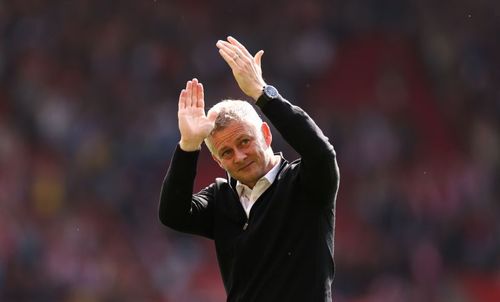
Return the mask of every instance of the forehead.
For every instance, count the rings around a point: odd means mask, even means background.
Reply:
[[[248,122],[244,121],[231,121],[227,126],[223,128],[218,130],[211,135],[212,144],[216,150],[220,150],[220,148],[230,145],[240,138],[244,136],[248,136],[252,137],[256,136],[256,126]]]

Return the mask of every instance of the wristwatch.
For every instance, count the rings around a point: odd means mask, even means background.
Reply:
[[[265,85],[263,88],[263,92],[261,96],[258,99],[256,103],[259,107],[261,107],[268,103],[270,101],[279,97],[280,95],[278,91],[274,86],[270,85]]]

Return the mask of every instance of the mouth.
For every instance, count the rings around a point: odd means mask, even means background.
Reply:
[[[253,161],[247,164],[238,170],[241,171],[242,171],[246,169],[251,165],[253,164]]]

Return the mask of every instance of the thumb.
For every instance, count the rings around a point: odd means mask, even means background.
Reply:
[[[210,123],[215,123],[216,117],[217,119],[218,113],[215,111],[209,111],[207,116],[207,120],[208,119]]]
[[[265,51],[261,50],[257,52],[254,58],[255,63],[259,66],[261,66],[261,60],[264,53],[264,52]]]

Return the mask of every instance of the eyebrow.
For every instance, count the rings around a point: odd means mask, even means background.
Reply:
[[[254,137],[254,136],[247,134],[242,134],[236,138],[236,141],[239,142],[244,139],[248,138],[249,139],[253,139]],[[219,157],[228,149],[231,147],[225,146],[218,150],[217,152],[219,156]]]

